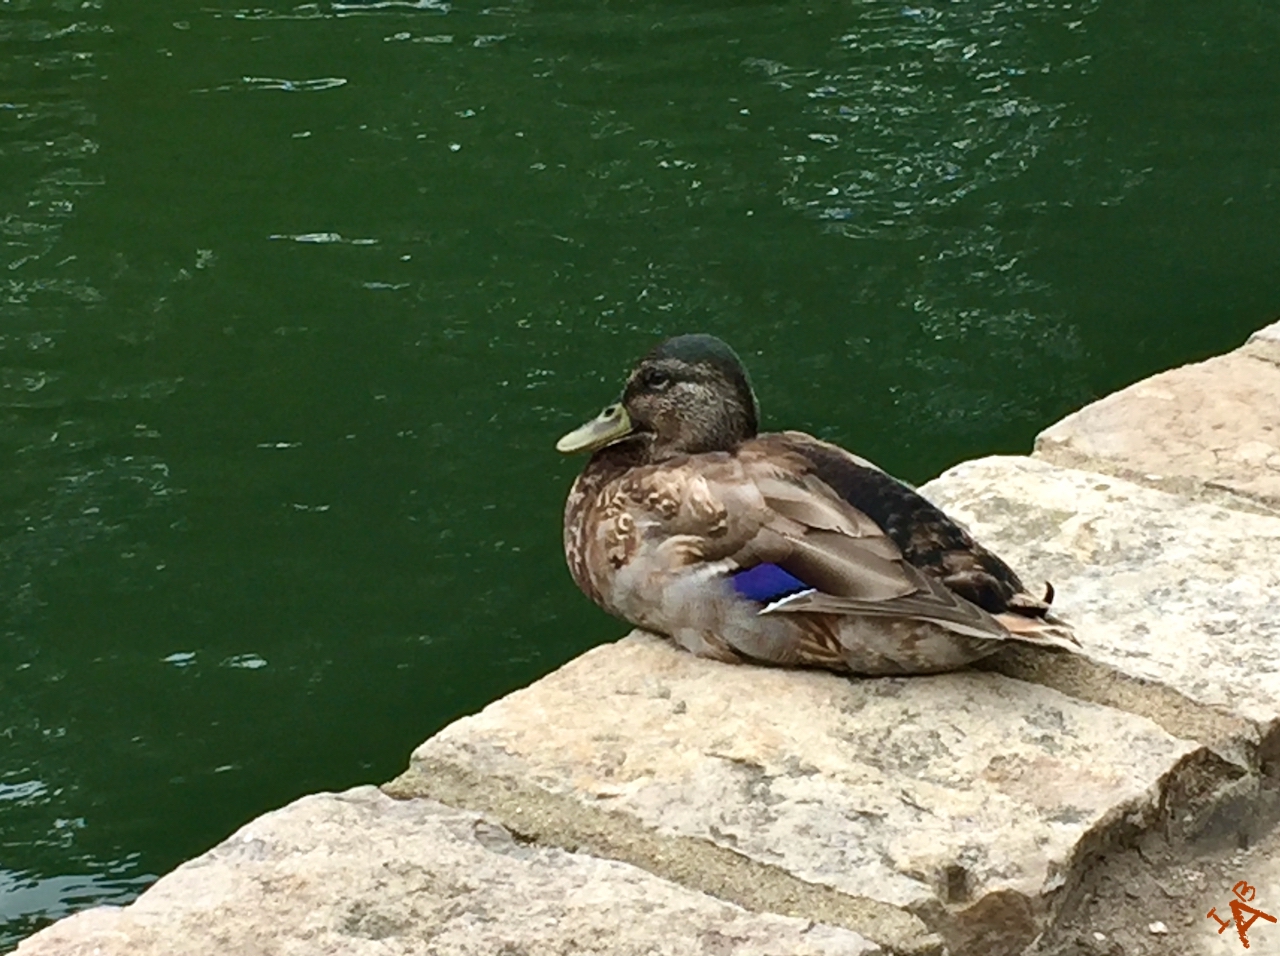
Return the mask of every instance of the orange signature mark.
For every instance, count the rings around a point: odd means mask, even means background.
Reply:
[[[1256,889],[1242,880],[1235,884],[1232,889],[1236,898],[1229,901],[1232,918],[1226,921],[1216,914],[1216,907],[1212,908],[1205,917],[1215,919],[1219,924],[1218,934],[1222,933],[1234,922],[1243,947],[1247,949],[1250,945],[1247,935],[1249,929],[1258,918],[1277,924],[1278,918],[1246,904],[1253,902],[1256,897]],[[1243,913],[1251,914],[1246,920],[1241,917]]]

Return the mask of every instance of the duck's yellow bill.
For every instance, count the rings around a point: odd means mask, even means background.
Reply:
[[[632,425],[628,414],[622,404],[615,404],[607,407],[595,418],[559,439],[555,446],[558,452],[569,454],[585,451],[594,451],[631,433]]]

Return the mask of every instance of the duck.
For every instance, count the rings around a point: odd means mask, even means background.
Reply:
[[[758,402],[743,362],[724,341],[698,332],[665,339],[645,355],[627,377],[619,399],[555,444],[561,454],[591,454],[568,494],[564,514],[564,552],[573,581],[588,598],[611,615],[665,638],[697,656],[729,663],[818,668],[867,677],[930,674],[958,670],[1013,644],[1070,651],[1080,646],[1071,627],[1051,612],[1052,586],[1040,597],[1030,594],[1012,568],[912,487],[844,448],[799,431],[760,433]]]

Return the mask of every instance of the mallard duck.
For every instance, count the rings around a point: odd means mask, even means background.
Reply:
[[[562,453],[592,452],[568,496],[564,519],[564,548],[573,580],[590,599],[610,614],[667,637],[693,654],[722,661],[818,667],[860,675],[899,675],[943,672],[963,667],[1013,642],[1070,649],[1078,644],[1069,627],[1050,613],[1051,586],[1041,599],[1029,593],[1009,566],[908,485],[845,449],[798,431],[758,434],[758,406],[744,366],[729,345],[708,334],[689,334],[667,339],[646,355],[628,377],[620,400],[556,443]]]

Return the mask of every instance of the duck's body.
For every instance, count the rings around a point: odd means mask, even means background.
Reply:
[[[599,607],[636,625],[665,635],[694,654],[731,662],[751,661],[788,666],[816,666],[866,675],[928,673],[958,669],[1013,641],[1070,647],[1071,630],[1048,614],[1048,603],[1027,593],[1013,571],[913,489],[845,450],[798,432],[756,435],[754,397],[733,351],[709,336],[681,336],[652,351],[631,377],[622,403],[561,441],[561,450],[597,449],[570,491],[565,514],[565,552],[574,581]]]

